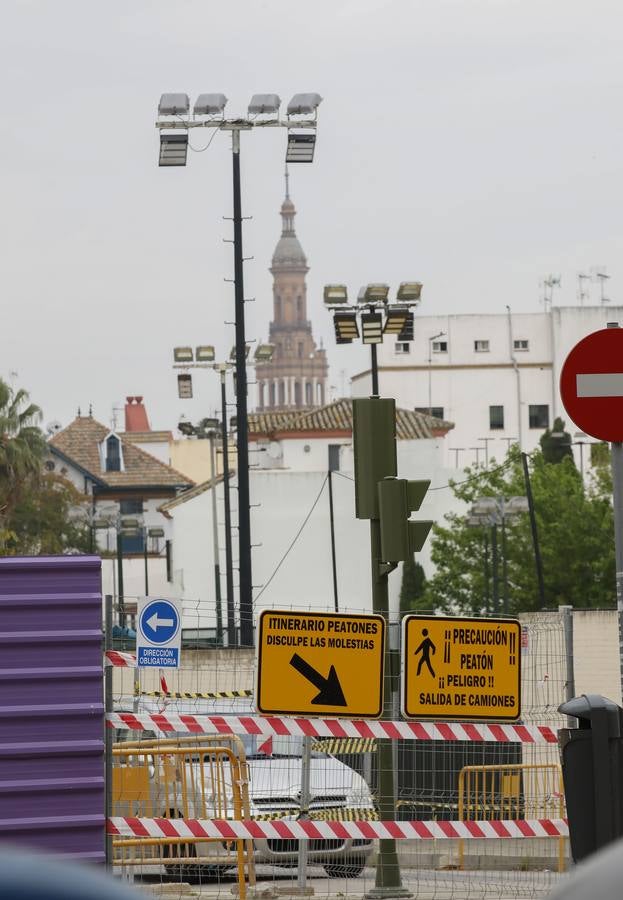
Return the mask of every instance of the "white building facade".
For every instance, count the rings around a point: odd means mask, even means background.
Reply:
[[[623,324],[623,306],[559,306],[535,313],[462,314],[415,317],[413,342],[386,342],[378,347],[380,392],[382,396],[394,397],[399,407],[426,411],[453,422],[455,427],[445,442],[446,463],[458,468],[503,458],[510,443],[518,443],[526,453],[535,448],[545,428],[550,427],[557,416],[564,418],[572,435],[576,431],[561,403],[559,385],[561,368],[570,350],[582,338],[614,321]],[[356,374],[352,380],[352,396],[368,396],[371,390],[370,370]],[[592,440],[578,435],[578,440]]]

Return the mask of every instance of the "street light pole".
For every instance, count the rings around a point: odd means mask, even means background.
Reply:
[[[226,576],[227,633],[228,639],[228,648],[236,645],[236,635],[233,576],[233,561],[231,531],[231,513],[229,484],[230,478],[227,421],[226,374],[226,366],[220,368],[221,390],[221,427],[223,462],[223,478],[224,500],[225,530]]]
[[[239,547],[239,598],[240,620],[240,645],[253,647],[253,611],[249,475],[247,390],[246,357],[247,353],[245,331],[241,196],[240,173],[240,130],[233,128],[232,134],[234,258],[236,397],[236,412],[238,499]]]
[[[370,344],[371,360],[371,367],[372,389],[372,396],[379,396],[378,366],[377,353],[377,344]]]
[[[216,607],[216,643],[217,647],[222,647],[223,627],[221,584],[219,554],[218,527],[218,520],[216,494],[216,483],[217,473],[215,439],[215,432],[211,429],[208,436],[210,448],[210,458],[212,478],[211,503],[212,509],[213,551],[214,563],[215,601]]]

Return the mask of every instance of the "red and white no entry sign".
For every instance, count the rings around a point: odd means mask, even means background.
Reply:
[[[560,380],[560,393],[565,409],[575,425],[588,434],[600,440],[612,442],[623,442],[623,328],[612,327],[595,332],[582,339],[569,353],[562,368]]]

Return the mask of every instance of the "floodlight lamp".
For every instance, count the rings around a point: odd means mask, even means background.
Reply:
[[[281,103],[280,97],[276,94],[254,94],[251,99],[248,108],[249,115],[277,114]]]
[[[185,347],[178,347],[174,348],[174,361],[178,363],[192,363],[194,358],[193,355],[193,351],[192,347],[183,346]]]
[[[193,112],[194,116],[206,116],[222,114],[227,102],[227,97],[221,93],[206,93],[198,95],[194,105]]]
[[[408,310],[406,308],[396,307],[389,307],[383,329],[383,334],[401,334],[405,327],[409,314]]]
[[[215,357],[215,350],[214,346],[210,345],[202,345],[196,347],[195,354],[195,360],[198,362],[210,362],[214,361]]]
[[[235,362],[236,360],[236,344],[231,349],[230,355],[229,357],[230,361]],[[249,358],[248,357],[250,349],[250,344],[246,344],[245,354],[245,358]]]
[[[404,326],[397,339],[400,342],[409,342],[414,340],[414,315],[412,311],[409,311],[406,317]]]
[[[372,312],[361,315],[362,339],[363,344],[375,344],[382,343],[383,338],[382,315],[380,312]]]
[[[286,163],[309,163],[313,162],[316,139],[315,132],[307,133],[294,132],[289,130],[286,157]]]
[[[419,303],[423,286],[421,282],[402,282],[399,286],[397,293],[397,299],[400,301],[412,303]]]
[[[376,283],[372,284],[368,284],[363,291],[363,301],[359,302],[374,303],[386,303],[389,292],[389,287],[387,284]]]
[[[92,522],[92,527],[95,529],[108,529],[112,526],[108,519],[100,518],[95,518]]]
[[[338,344],[352,343],[355,338],[359,337],[359,333],[356,313],[352,312],[336,312],[334,315],[334,323],[336,342]]]
[[[479,498],[473,503],[472,512],[477,515],[486,515],[498,512],[498,504],[495,498],[483,497],[484,498]]]
[[[127,529],[134,530],[140,528],[140,523],[138,519],[134,518],[129,518],[123,517],[120,521],[120,526],[123,531]]]
[[[330,285],[325,285],[323,293],[324,302],[326,306],[344,305],[348,305],[348,296],[347,287],[344,285],[338,285],[332,284]]]
[[[160,132],[160,142],[159,167],[182,167],[186,165],[187,160],[188,140],[188,135],[186,131],[171,133]]]
[[[308,115],[315,114],[319,105],[323,98],[317,93],[300,93],[294,95],[289,102],[287,108],[287,115]]]
[[[256,362],[262,363],[271,361],[274,354],[275,345],[271,343],[261,343],[258,344],[254,353],[254,358]]]
[[[165,532],[163,528],[159,527],[153,527],[148,529],[147,533],[149,537],[154,538],[162,538],[165,536]]]
[[[201,421],[201,425],[203,429],[209,431],[218,429],[220,425],[218,418],[205,418]]]
[[[512,513],[520,513],[529,511],[529,502],[527,496],[512,496],[505,505],[506,506],[506,510]]]
[[[186,115],[189,113],[190,103],[188,95],[184,93],[163,93],[158,104],[158,116],[175,116]]]
[[[178,374],[177,378],[178,382],[178,395],[180,399],[192,399],[193,395],[192,384],[192,375],[185,373],[183,374]]]
[[[194,427],[183,414],[178,423],[178,430],[183,434],[187,436],[192,436],[195,431]]]

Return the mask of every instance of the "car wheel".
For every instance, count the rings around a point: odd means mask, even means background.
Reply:
[[[323,866],[326,873],[329,878],[355,878],[360,876],[365,867],[365,861],[362,859],[355,859],[350,862],[345,862],[337,864],[327,864]]]

